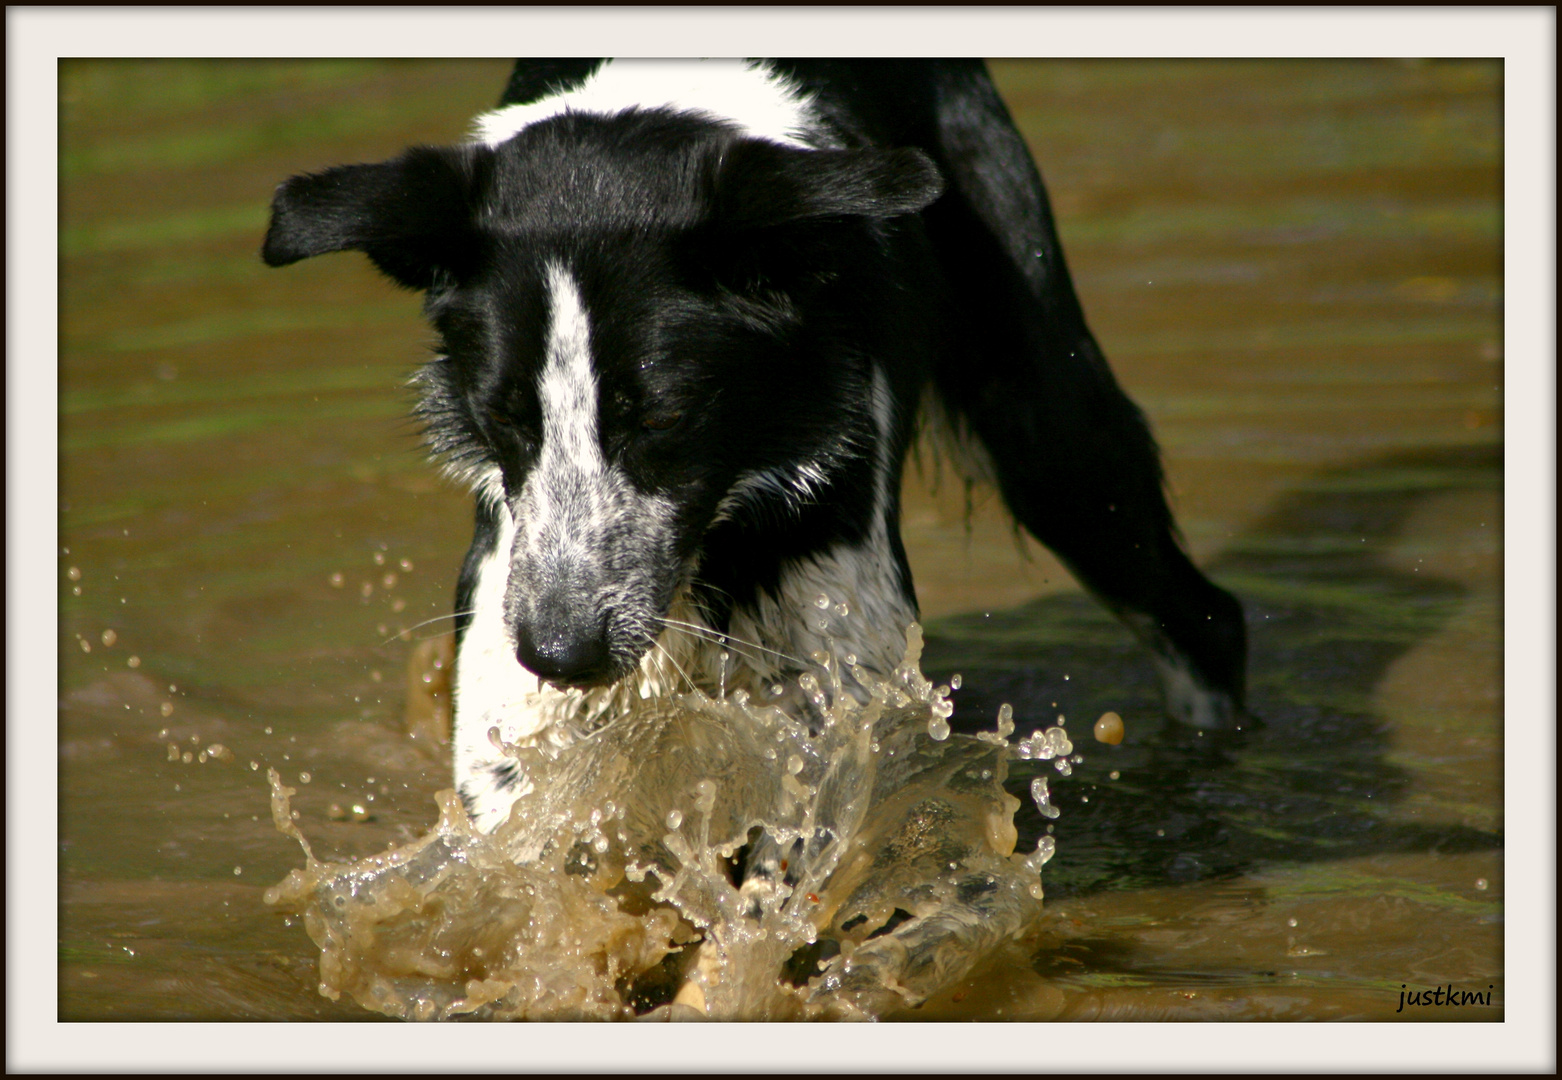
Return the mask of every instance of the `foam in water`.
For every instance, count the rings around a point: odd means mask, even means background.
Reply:
[[[319,862],[291,817],[288,788],[271,772],[274,822],[303,846],[307,863],[266,893],[267,903],[300,915],[321,952],[321,993],[401,1018],[665,1019],[873,1019],[904,1011],[962,978],[976,963],[1029,926],[1040,912],[1040,870],[1054,850],[1049,836],[1030,855],[1014,854],[1016,799],[1005,792],[1013,714],[1006,706],[997,733],[950,734],[948,687],[935,687],[920,673],[921,631],[911,626],[903,665],[884,680],[843,659],[867,700],[842,691],[842,661],[819,655],[820,673],[800,675],[796,683],[816,712],[811,723],[735,690],[716,698],[697,692],[640,702],[610,725],[574,739],[505,748],[533,783],[491,836],[475,831],[453,791],[439,794],[439,824],[417,842],[353,863]],[[1056,728],[1019,743],[1021,757],[1065,758],[1073,747]]]

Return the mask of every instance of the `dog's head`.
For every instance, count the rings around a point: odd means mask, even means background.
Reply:
[[[786,520],[872,455],[871,373],[831,339],[831,322],[852,308],[854,291],[874,287],[855,271],[883,242],[887,220],[925,208],[942,190],[936,168],[916,150],[808,150],[752,139],[706,118],[654,111],[610,115],[566,114],[534,124],[500,144],[412,149],[392,161],[294,177],[278,189],[262,257],[273,267],[339,250],[360,250],[397,283],[427,292],[426,308],[439,336],[439,355],[422,374],[422,413],[434,449],[514,526],[503,614],[521,664],[563,686],[603,685],[630,672],[658,636],[672,598],[697,575],[701,547],[714,525],[741,519],[756,528]]]

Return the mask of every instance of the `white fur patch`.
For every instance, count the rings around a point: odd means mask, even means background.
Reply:
[[[560,457],[571,467],[587,474],[600,474],[605,468],[599,445],[596,377],[591,362],[589,321],[576,284],[564,267],[554,263],[547,267],[548,290],[551,303],[551,319],[546,364],[539,386],[545,454]]]
[[[1151,616],[1141,612],[1118,612],[1119,618],[1151,652],[1152,660],[1160,680],[1165,710],[1173,719],[1197,728],[1222,728],[1231,726],[1237,720],[1238,710],[1228,694],[1205,686],[1194,672],[1188,659],[1179,653]]]
[[[475,472],[467,478],[470,486],[477,497],[491,507],[502,508],[507,497],[501,470],[496,466],[490,466],[480,472]]]
[[[454,774],[459,786],[472,803],[474,821],[481,830],[489,831],[508,816],[510,802],[521,790],[500,793],[486,767],[505,759],[488,735],[496,727],[504,741],[515,743],[535,736],[545,724],[538,679],[516,661],[513,642],[503,616],[503,600],[509,573],[510,552],[515,536],[515,523],[502,501],[497,507],[499,526],[494,549],[480,567],[472,599],[473,614],[458,652],[453,699],[456,722],[453,742]]]
[[[1180,657],[1168,657],[1156,651],[1151,656],[1161,682],[1165,707],[1169,715],[1179,722],[1201,729],[1218,729],[1232,726],[1237,712],[1229,695],[1206,688],[1200,684],[1187,661]]]
[[[814,502],[818,494],[828,483],[827,467],[817,462],[805,461],[788,466],[749,471],[741,474],[718,505],[713,520],[713,524],[729,520],[744,502],[752,498],[766,499],[778,498],[795,511]]]
[[[592,362],[589,319],[576,283],[564,267],[552,263],[546,268],[551,317],[545,365],[537,386],[544,430],[540,453],[517,501],[519,546],[514,558],[550,578],[594,577],[599,574],[604,554],[600,543],[610,518],[622,511],[629,488],[622,478],[611,474],[601,452],[598,418],[598,385]]]
[[[577,88],[530,104],[513,105],[479,116],[474,123],[476,139],[491,146],[504,142],[529,125],[566,112],[613,114],[632,108],[660,108],[698,114],[736,124],[746,135],[792,145],[805,145],[808,134],[820,126],[809,97],[763,63],[734,60],[641,60],[610,60]]]

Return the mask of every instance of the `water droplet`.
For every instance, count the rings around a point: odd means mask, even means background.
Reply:
[[[117,633],[112,629],[105,629],[101,635],[102,644],[107,647],[113,646],[117,640]]]
[[[134,669],[139,668],[141,662],[139,656],[130,656],[127,660],[127,667]]]
[[[309,784],[312,779],[312,775],[308,772],[299,772],[299,782],[303,784]]]
[[[1119,745],[1123,741],[1125,732],[1124,725],[1121,717],[1115,712],[1110,711],[1103,714],[1094,725],[1093,734],[1097,741],[1110,745]]]
[[[959,690],[962,685],[962,678],[961,674],[957,673],[951,676],[950,685],[953,690]]]
[[[81,580],[82,574],[78,567],[73,566],[68,568],[67,573],[68,579],[73,582],[77,582]]]
[[[668,812],[665,819],[667,827],[671,830],[677,830],[680,826],[683,820],[683,816],[680,810],[674,809]]]
[[[1073,746],[1065,730],[1061,727],[1054,727],[1048,729],[1045,735],[1047,745],[1052,751],[1051,755],[1060,758],[1065,757],[1072,752]]]
[[[948,738],[950,733],[950,726],[945,718],[935,713],[928,722],[928,735],[935,741],[941,742]]]
[[[816,607],[822,610],[827,609],[830,605],[830,598],[825,593],[820,593],[815,599],[814,603]]]
[[[834,607],[834,613],[838,616],[843,618],[850,615],[850,606],[844,602],[841,602]]]
[[[340,588],[344,587],[345,579],[343,572],[335,572],[330,576],[329,581],[330,585],[335,588]]]
[[[1030,795],[1041,813],[1048,818],[1057,818],[1060,814],[1060,810],[1051,804],[1047,778],[1043,776],[1038,776],[1032,779],[1030,787]]]

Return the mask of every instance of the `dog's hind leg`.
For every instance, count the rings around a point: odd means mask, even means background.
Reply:
[[[943,69],[937,120],[939,163],[952,183],[948,194],[924,214],[954,301],[950,336],[934,375],[936,391],[957,429],[985,449],[993,479],[1016,518],[1055,553],[1155,654],[1171,716],[1198,726],[1218,726],[1241,721],[1247,637],[1240,603],[1197,570],[1184,551],[1164,494],[1158,451],[1143,415],[1118,386],[1087,326],[1062,257],[1040,176],[983,68],[973,65]]]

